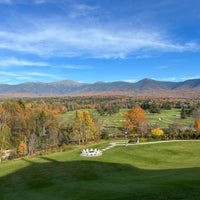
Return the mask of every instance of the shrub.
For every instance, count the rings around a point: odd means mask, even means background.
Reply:
[[[164,135],[164,131],[160,128],[154,128],[156,129],[152,129],[151,132],[152,136],[155,138],[160,138]]]

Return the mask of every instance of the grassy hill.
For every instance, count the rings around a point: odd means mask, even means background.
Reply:
[[[0,199],[11,200],[25,199],[29,200],[41,200],[45,199],[52,200],[62,200],[66,199],[75,200],[83,199],[92,200],[105,199],[103,200],[146,199],[199,199],[200,191],[199,192],[200,182],[200,161],[199,157],[200,147],[200,141],[192,141],[188,142],[179,142],[159,144],[154,144],[134,146],[127,146],[116,147],[103,153],[103,156],[94,158],[85,158],[80,156],[80,150],[84,147],[74,147],[70,148],[65,152],[56,153],[49,155],[27,159],[7,162],[0,165]],[[89,146],[88,148],[105,146],[105,143]]]

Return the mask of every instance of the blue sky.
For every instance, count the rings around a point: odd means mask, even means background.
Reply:
[[[126,81],[135,82],[144,78],[151,78],[163,81],[183,81],[187,79],[200,78],[199,66],[200,64],[200,1],[194,0],[123,0],[0,0],[0,13],[1,17],[0,24],[0,83],[11,84],[16,84],[26,82],[50,82],[62,80],[70,80],[93,83],[99,81],[104,81],[108,82],[121,80]]]

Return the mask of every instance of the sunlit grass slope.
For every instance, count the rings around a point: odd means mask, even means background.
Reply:
[[[80,157],[80,153],[81,147],[72,148],[64,152],[56,153],[46,156],[36,157],[24,160],[12,161],[0,164],[0,199],[4,200],[16,200],[20,199],[33,200],[42,200],[46,199],[51,200],[65,200],[63,199],[77,200],[81,199],[85,200],[95,200],[102,199],[106,200],[143,199],[199,199],[200,191],[200,141],[192,141],[188,142],[181,142],[131,146],[127,146],[116,147],[103,153],[103,156],[94,158],[86,158]],[[95,148],[96,144],[88,148]],[[97,144],[99,148],[102,145]]]

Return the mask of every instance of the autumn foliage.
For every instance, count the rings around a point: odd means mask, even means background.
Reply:
[[[161,128],[154,128],[156,129],[152,129],[151,132],[152,136],[161,136],[165,133],[164,132]]]
[[[27,147],[26,143],[22,141],[22,143],[21,141],[18,147],[18,154],[20,155],[24,155],[27,151]]]
[[[195,120],[195,128],[197,132],[200,132],[200,118],[199,118]]]
[[[193,122],[195,130],[188,127],[189,131],[185,131],[184,119],[180,124],[169,124],[169,129],[165,128],[165,135],[167,139],[182,138],[200,138],[200,105],[199,100],[194,100],[186,101],[178,99],[158,99],[142,97],[141,98],[125,96],[107,96],[80,97],[61,97],[24,99],[0,100],[0,150],[12,149],[21,156],[28,154],[33,154],[48,151],[48,149],[61,147],[64,149],[67,144],[80,144],[95,141],[101,138],[117,138],[129,136],[129,138],[136,137],[135,133],[139,137],[148,137],[152,126],[151,121],[146,118],[144,110],[150,112],[155,112],[155,108],[159,108],[162,113],[162,110],[176,109],[180,111],[182,107],[187,109],[182,110],[184,117],[190,117],[197,120]],[[115,123],[116,116],[120,118],[125,109],[129,109],[119,121],[123,121],[123,129],[120,123]],[[157,129],[151,131],[153,137],[156,135],[162,135],[164,131]],[[76,115],[71,115],[70,111],[74,111]],[[113,115],[118,112],[120,115]],[[135,106],[137,104],[141,106]]]
[[[129,131],[134,129],[138,127],[140,122],[146,118],[145,115],[145,113],[143,109],[139,106],[136,106],[126,112],[124,116],[124,126],[128,131],[129,129]]]
[[[95,124],[93,120],[88,111],[78,111],[76,114],[73,125],[73,135],[74,139],[76,139],[79,143],[82,142],[84,143],[89,141],[94,140],[97,135],[97,129]]]

